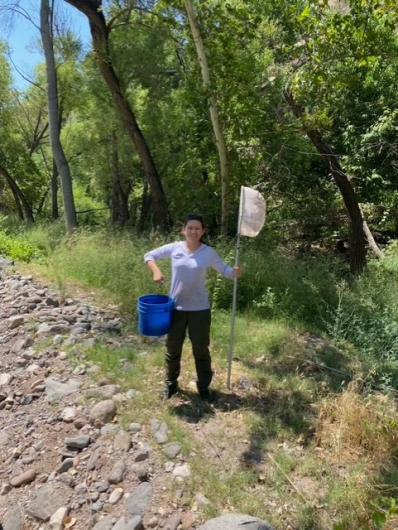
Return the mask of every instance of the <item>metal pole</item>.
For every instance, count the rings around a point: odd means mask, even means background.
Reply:
[[[235,316],[236,308],[237,289],[238,279],[236,276],[234,279],[233,296],[231,322],[230,338],[228,362],[227,388],[230,389],[231,374],[233,353],[234,339]],[[237,240],[236,244],[235,265],[236,267],[239,266],[240,234],[241,225],[242,217],[242,213],[244,189],[242,185],[241,189],[238,221]]]

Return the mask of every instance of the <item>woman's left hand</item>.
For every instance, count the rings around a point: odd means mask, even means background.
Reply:
[[[243,272],[241,268],[237,266],[234,266],[233,268],[234,278],[240,278],[242,276]]]

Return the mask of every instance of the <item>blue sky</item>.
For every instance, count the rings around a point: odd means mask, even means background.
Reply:
[[[39,27],[39,20],[40,0],[22,0],[19,4],[26,15],[32,19],[30,22],[25,16],[18,14],[10,17],[10,13],[0,12],[0,31],[1,39],[5,41],[9,46],[11,59],[15,66],[13,70],[14,83],[18,88],[22,88],[26,87],[28,83],[23,77],[31,78],[31,74],[36,63],[44,61],[44,57],[37,43],[40,39]],[[58,0],[57,6],[60,19],[83,41],[85,50],[90,47],[90,39],[88,22],[85,16],[62,0]],[[23,74],[19,75],[18,70]]]

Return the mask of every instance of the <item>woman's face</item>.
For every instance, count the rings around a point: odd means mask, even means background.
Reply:
[[[182,232],[188,242],[199,242],[205,232],[201,222],[197,220],[190,220],[183,228]]]

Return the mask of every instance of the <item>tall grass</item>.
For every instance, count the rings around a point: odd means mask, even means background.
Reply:
[[[352,345],[356,351],[373,360],[375,372],[373,378],[380,386],[386,389],[398,387],[398,276],[396,267],[398,263],[395,256],[387,256],[382,262],[371,262],[364,273],[349,285],[341,282],[339,288],[339,297],[337,305],[329,305],[323,327],[337,347]]]
[[[239,280],[238,297],[238,308],[243,311],[249,310],[254,315],[261,318],[271,319],[275,318],[304,323],[322,329],[329,307],[336,307],[338,300],[338,294],[337,287],[339,279],[347,274],[345,266],[336,260],[320,256],[316,258],[304,257],[299,258],[281,246],[268,245],[266,241],[259,242],[251,240],[242,242],[240,252],[240,265],[244,271],[243,277]],[[209,285],[213,301],[216,306],[226,309],[231,308],[232,291],[230,285],[212,273],[210,277]],[[219,244],[218,249],[221,255],[233,263],[234,249],[223,244]]]
[[[356,351],[373,359],[378,366],[378,379],[387,386],[398,385],[398,265],[397,252],[392,251],[381,263],[370,262],[366,271],[356,279],[351,279],[345,265],[330,257],[298,257],[264,236],[258,240],[244,239],[241,244],[240,261],[244,273],[238,284],[238,311],[250,318],[283,321],[301,328],[318,330],[328,335],[335,346],[352,346]],[[102,229],[77,231],[73,236],[64,237],[62,224],[36,226],[9,236],[7,241],[15,241],[15,247],[22,248],[24,242],[32,249],[37,248],[39,256],[46,256],[48,266],[57,282],[63,285],[71,278],[90,288],[99,289],[118,303],[124,312],[135,314],[137,297],[147,293],[166,293],[170,278],[170,263],[160,264],[167,280],[164,286],[153,284],[150,272],[144,267],[143,256],[145,252],[170,240],[158,236],[140,238],[127,232]],[[233,284],[211,270],[208,280],[208,287],[213,308],[231,311]],[[235,257],[234,245],[216,241],[213,245],[228,264],[233,265]]]
[[[159,239],[151,242],[134,237],[127,233],[115,233],[104,230],[86,231],[77,232],[72,236],[64,239],[62,244],[58,246],[52,254],[49,261],[51,268],[63,277],[73,278],[85,286],[99,289],[119,303],[123,311],[134,314],[136,309],[137,298],[143,294],[151,292],[166,292],[168,283],[166,279],[166,286],[158,286],[151,281],[151,273],[144,267],[143,254],[152,247],[162,243]],[[165,276],[167,279],[167,267],[165,267]]]

